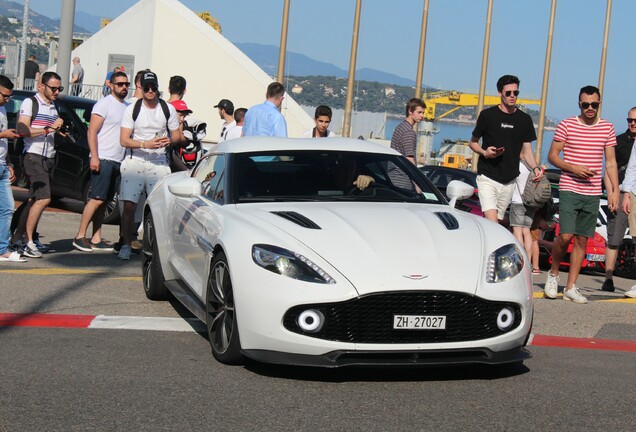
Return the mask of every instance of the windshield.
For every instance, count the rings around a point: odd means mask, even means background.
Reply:
[[[445,203],[444,198],[415,166],[401,156],[362,152],[304,150],[290,151],[234,154],[232,160],[233,184],[235,203],[267,201],[363,201],[386,202]]]

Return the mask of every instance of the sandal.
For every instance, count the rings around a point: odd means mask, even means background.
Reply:
[[[26,262],[27,260],[23,258],[22,258],[20,254],[16,252],[12,252],[7,256],[0,256],[0,262]]]
[[[541,274],[541,272],[540,268],[533,268],[532,270],[532,274]]]

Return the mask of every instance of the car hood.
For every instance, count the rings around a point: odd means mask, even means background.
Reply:
[[[453,209],[445,205],[430,205],[399,203],[297,203],[255,205],[238,206],[253,223],[271,224],[295,239],[326,261],[353,284],[360,295],[378,291],[393,291],[417,289],[450,290],[475,293],[485,265],[481,224],[476,222],[476,217]],[[293,250],[298,253],[306,255],[302,250]]]

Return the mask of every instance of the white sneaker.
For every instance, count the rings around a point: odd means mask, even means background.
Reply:
[[[579,289],[575,286],[574,286],[570,289],[565,289],[563,293],[563,299],[565,300],[574,302],[580,304],[585,304],[588,302],[587,298],[580,293]]]
[[[558,287],[559,277],[555,276],[548,272],[546,282],[544,288],[544,298],[557,299]]]
[[[624,295],[627,297],[632,298],[636,298],[636,285],[633,285],[630,290],[625,292]]]

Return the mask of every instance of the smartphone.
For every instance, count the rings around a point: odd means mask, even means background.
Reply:
[[[499,147],[498,149],[497,147],[495,151],[499,153],[500,152],[504,151],[504,147]]]

